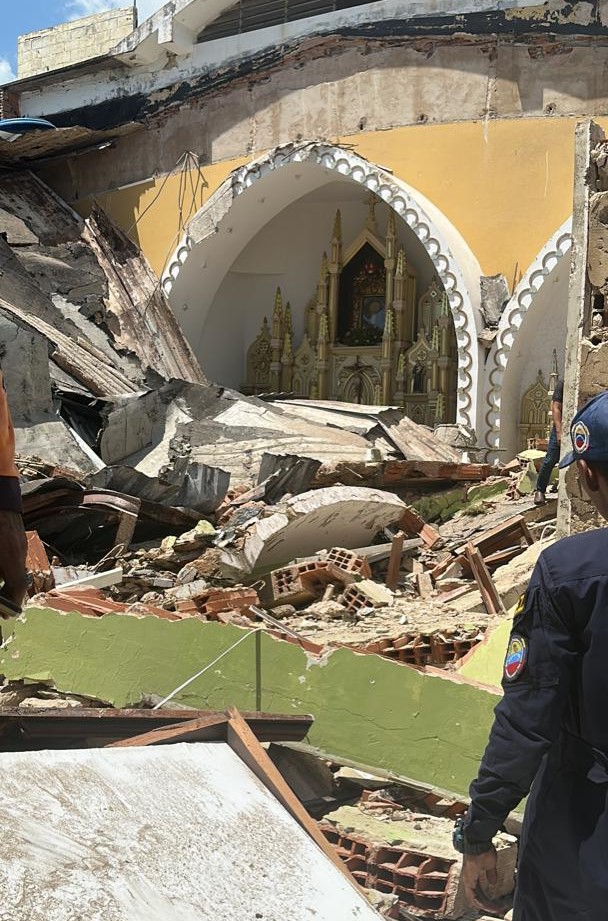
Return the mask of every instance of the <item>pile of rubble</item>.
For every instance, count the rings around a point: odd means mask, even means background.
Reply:
[[[524,587],[537,555],[553,532],[554,500],[537,509],[522,486],[529,475],[527,459],[502,469],[452,462],[441,477],[436,461],[417,461],[418,476],[406,478],[390,492],[377,486],[378,460],[357,467],[364,485],[345,485],[333,476],[342,465],[305,456],[261,454],[254,485],[248,468],[233,486],[228,474],[187,457],[155,478],[122,464],[85,474],[21,456],[32,607],[101,618],[108,614],[173,621],[195,619],[242,628],[245,634],[260,629],[317,657],[344,646],[363,656],[381,656],[407,668],[455,670],[501,619]],[[334,790],[308,805],[322,833],[381,914],[389,918],[468,918],[460,877],[460,862],[451,845],[452,818],[466,808],[464,803],[428,793],[422,804],[411,786],[385,784],[380,788]],[[3,699],[24,708],[103,706],[103,702],[45,687],[6,686]],[[517,847],[514,837],[499,836],[499,883],[495,894],[506,910],[512,889]],[[244,469],[251,459],[247,453],[239,459]]]
[[[312,650],[343,645],[410,665],[448,667],[463,657],[518,597],[542,544],[537,538],[551,534],[554,501],[539,509],[516,491],[526,461],[466,489],[461,511],[442,525],[426,521],[417,510],[451,492],[447,489],[423,490],[419,500],[407,505],[397,494],[367,487],[325,486],[295,494],[311,478],[302,478],[302,465],[276,458],[271,480],[283,482],[278,499],[265,496],[268,476],[257,487],[236,489],[211,515],[93,486],[90,478],[21,458],[26,525],[30,541],[29,564],[34,604],[96,617],[112,612],[176,620],[192,617],[250,628],[258,625],[282,638],[306,644]]]
[[[3,366],[17,434],[31,581],[25,620],[60,612],[98,619],[108,616],[213,622],[208,632],[263,632],[319,663],[332,651],[391,670],[386,658],[403,667],[398,676],[414,680],[442,669],[441,686],[501,621],[524,588],[536,558],[554,530],[555,501],[537,509],[530,500],[535,478],[534,456],[526,454],[499,468],[484,463],[471,431],[445,424],[435,433],[411,421],[397,408],[296,399],[288,394],[255,398],[208,383],[142,255],[98,207],[85,223],[31,175],[4,177],[0,183],[0,208],[7,229],[1,244],[0,349],[10,341]],[[455,855],[448,841],[452,816],[465,809],[463,803],[420,802],[403,801],[405,787],[340,793],[334,785],[309,808],[322,822],[320,829],[361,885],[376,895],[387,917],[459,918],[464,910]],[[28,709],[100,707],[108,704],[81,687],[55,687],[45,665],[18,676],[29,684],[5,686],[0,705]],[[511,840],[501,839],[502,893],[511,891],[515,848]],[[19,652],[6,643],[4,660],[19,661]],[[487,695],[478,701],[482,716],[490,709]],[[263,688],[257,677],[258,711]]]

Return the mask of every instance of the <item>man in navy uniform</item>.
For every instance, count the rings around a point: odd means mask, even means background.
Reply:
[[[454,845],[464,854],[463,881],[471,904],[484,909],[484,897],[496,876],[496,853],[491,841],[511,810],[529,793],[521,837],[513,921],[606,921],[608,917],[608,528],[567,537],[542,552],[515,615],[503,671],[503,697],[495,711],[495,719],[477,779],[471,785],[471,806],[454,831]],[[601,515],[608,519],[608,392],[600,393],[576,414],[571,425],[572,451],[559,463],[562,468],[576,460],[582,486]]]

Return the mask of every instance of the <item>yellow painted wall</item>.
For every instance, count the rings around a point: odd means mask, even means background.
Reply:
[[[248,159],[244,158],[206,166],[200,170],[179,170],[167,176],[162,176],[123,188],[95,194],[94,198],[106,212],[138,243],[157,275],[161,275],[183,234],[184,227],[233,170],[246,163]],[[83,216],[88,216],[94,199],[86,197],[71,204]]]
[[[430,200],[459,231],[477,258],[484,274],[504,274],[510,285],[526,271],[534,258],[571,212],[574,151],[574,130],[577,119],[547,117],[406,127],[336,139],[377,164],[392,169],[395,175]],[[157,273],[161,273],[181,235],[181,227],[228,176],[229,172],[248,161],[239,159],[202,167],[206,185],[194,197],[190,179],[196,189],[197,173],[191,174],[185,188],[178,174],[96,196],[104,208],[137,240]],[[73,204],[82,214],[87,212],[91,202],[84,200]],[[596,120],[608,131],[608,118]],[[181,220],[179,214],[180,187],[183,206]]]

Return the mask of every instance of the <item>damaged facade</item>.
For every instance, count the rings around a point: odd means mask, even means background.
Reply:
[[[110,26],[129,33],[87,60],[63,60],[48,74],[25,70],[3,93],[3,111],[49,118],[58,128],[0,145],[0,336],[2,363],[16,429],[31,584],[22,616],[1,628],[0,757],[8,770],[31,776],[40,819],[34,833],[19,820],[19,783],[0,796],[0,815],[39,874],[17,921],[50,916],[44,889],[48,878],[123,918],[280,918],[287,898],[295,916],[419,918],[469,918],[451,833],[454,817],[462,814],[497,702],[509,621],[540,552],[556,536],[557,498],[537,508],[531,499],[542,452],[527,447],[547,436],[550,392],[565,371],[567,412],[603,386],[605,140],[598,125],[579,128],[572,226],[572,154],[575,117],[606,109],[592,75],[606,42],[603,4],[439,3],[431,17],[404,0],[367,3],[175,0],[132,31],[126,9]],[[135,810],[148,810],[144,771],[173,806],[170,823],[157,801],[158,840],[140,839],[107,778],[118,772]],[[222,853],[213,867],[213,905],[201,889],[196,847],[215,848],[213,802],[221,799],[222,839],[244,833],[248,843],[238,858]],[[498,839],[497,913],[511,904],[521,814],[512,814]],[[286,875],[282,860],[291,847],[324,883],[315,896],[301,871],[265,898],[258,879]],[[117,809],[119,835],[77,801],[82,776],[104,809]],[[74,840],[59,833],[52,862],[31,843],[59,822],[75,825]],[[107,883],[82,842],[92,835],[112,843]],[[563,528],[588,516],[571,483],[559,502]],[[171,879],[165,854],[186,822],[188,858]],[[11,861],[2,899],[12,901],[23,882],[19,858]],[[568,288],[571,242],[590,257],[575,269]],[[259,807],[267,848],[243,804]],[[160,873],[129,869],[132,852]],[[46,789],[61,781],[67,794],[58,805]],[[226,866],[239,882],[225,891]],[[123,747],[141,748],[129,765]]]
[[[37,174],[83,215],[96,203],[137,240],[154,269],[194,351],[211,380],[252,393],[282,391],[315,398],[401,405],[417,422],[458,422],[470,428],[491,457],[509,458],[532,437],[545,437],[549,394],[563,369],[570,239],[572,136],[576,116],[602,114],[602,97],[592,78],[604,53],[605,31],[602,4],[507,4],[499,10],[478,1],[425,14],[406,2],[261,6],[254,0],[237,3],[181,1],[161,9],[106,54],[63,71],[20,79],[8,89],[23,115],[46,115],[60,129],[50,137],[23,139],[10,147],[11,162],[36,166]]]

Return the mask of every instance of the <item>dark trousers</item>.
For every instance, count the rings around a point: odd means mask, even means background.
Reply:
[[[551,474],[559,460],[560,454],[560,444],[557,438],[557,433],[554,425],[551,430],[545,457],[539,473],[536,485],[536,490],[545,493],[548,485]]]

